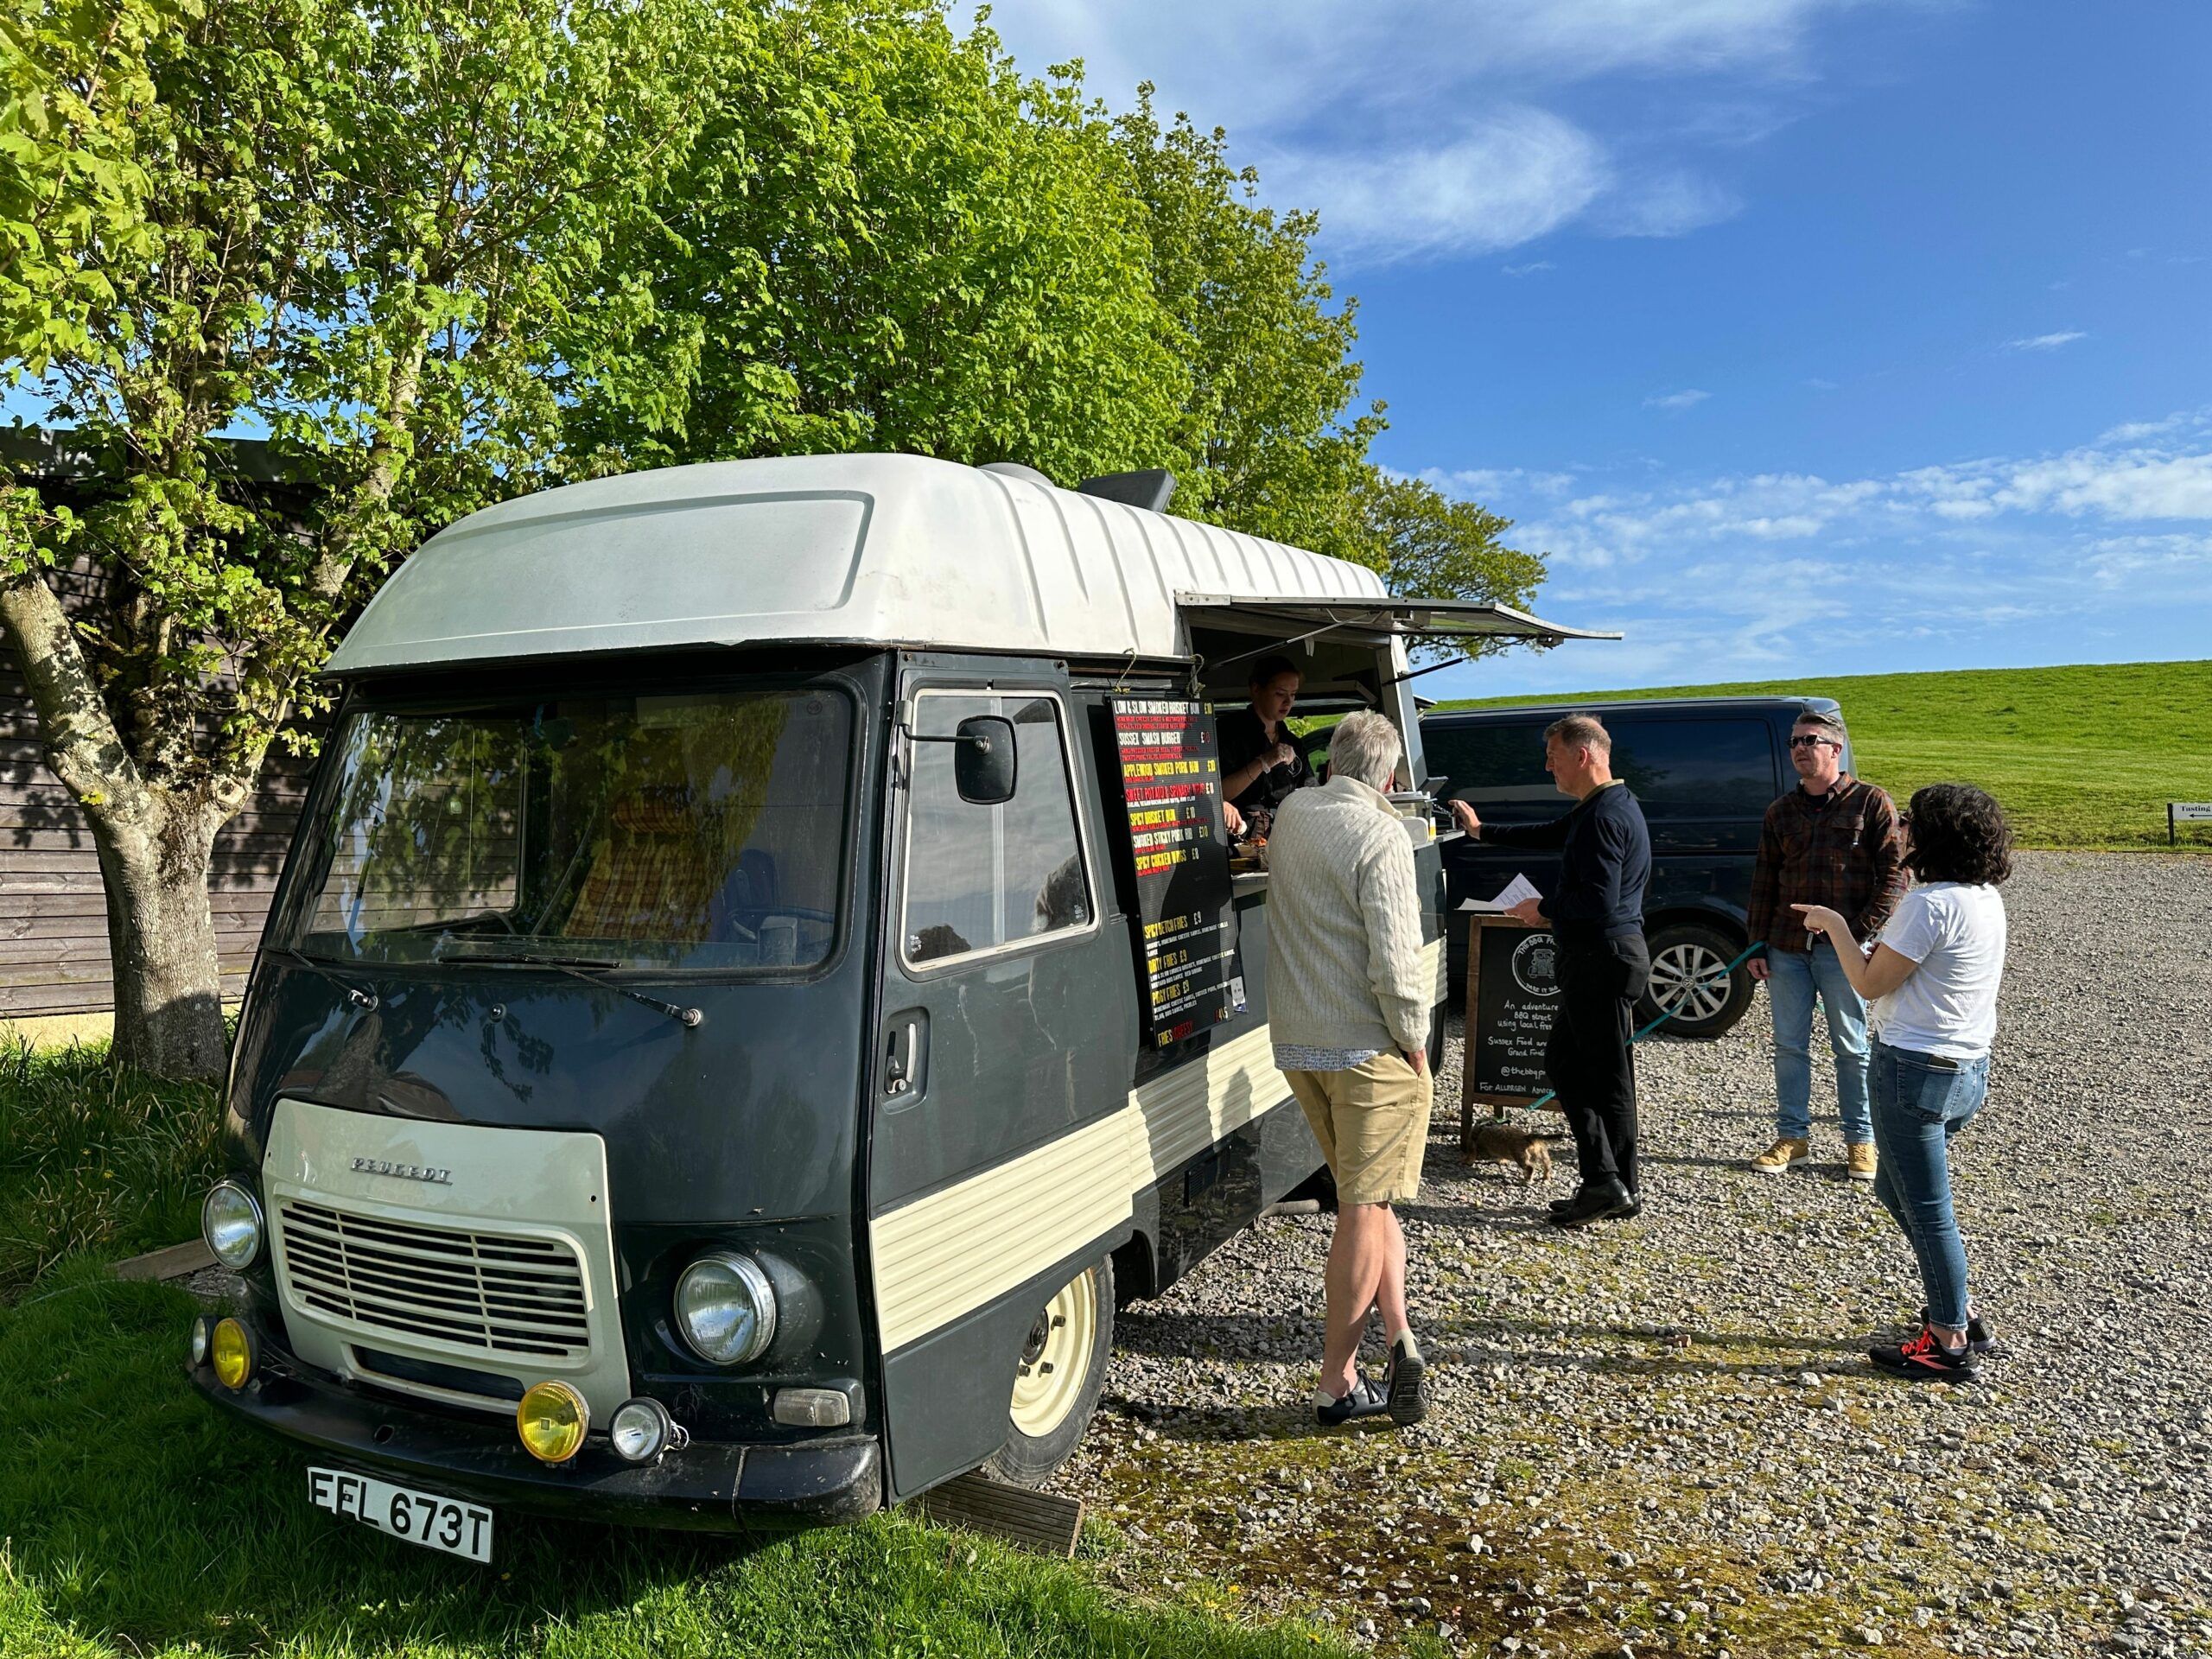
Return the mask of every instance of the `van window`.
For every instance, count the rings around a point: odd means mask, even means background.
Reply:
[[[993,806],[963,801],[956,786],[953,743],[912,742],[903,929],[906,959],[918,965],[1088,927],[1094,912],[1082,855],[1060,703],[1050,696],[923,691],[916,701],[916,732],[925,735],[949,735],[969,715],[997,715],[1013,721],[1016,736],[1016,789],[1012,799]]]
[[[1483,814],[1496,807],[1541,808],[1541,816],[1554,816],[1566,807],[1544,766],[1543,719],[1460,725],[1425,724],[1421,734],[1429,773],[1446,778],[1448,797],[1470,802]],[[1531,816],[1524,810],[1507,813],[1515,817]]]
[[[308,899],[286,929],[283,943],[324,959],[387,963],[578,957],[632,968],[791,970],[822,963],[834,945],[852,727],[849,700],[830,691],[759,688],[669,696],[575,696],[435,710],[360,709],[334,736],[338,779]]]
[[[1745,720],[1625,719],[1612,727],[1614,773],[1628,784],[1649,817],[1759,817],[1777,795],[1771,738],[1766,723]]]

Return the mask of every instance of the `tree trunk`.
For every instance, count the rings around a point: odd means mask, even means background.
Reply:
[[[118,823],[96,810],[90,815],[105,882],[114,991],[114,1058],[118,1063],[159,1077],[219,1081],[226,1071],[227,1044],[220,1003],[220,975],[208,889],[213,844],[223,815],[209,803],[156,795],[162,805]]]

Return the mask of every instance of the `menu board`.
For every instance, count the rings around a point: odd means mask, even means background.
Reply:
[[[1161,1048],[1213,1027],[1242,1008],[1244,1002],[1231,925],[1232,887],[1223,829],[1219,761],[1214,726],[1200,702],[1156,699],[1110,699],[1109,703],[1118,756],[1118,771],[1134,861],[1144,956],[1139,966],[1147,1044]]]
[[[1509,917],[1482,915],[1472,918],[1466,1003],[1467,1042],[1463,1072],[1463,1108],[1478,1102],[1496,1106],[1529,1104],[1550,1089],[1543,1058],[1560,1003],[1556,939],[1548,929],[1531,929]]]

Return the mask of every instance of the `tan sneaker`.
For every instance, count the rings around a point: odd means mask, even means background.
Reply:
[[[1759,1173],[1774,1174],[1806,1165],[1810,1161],[1809,1140],[1784,1137],[1778,1139],[1763,1154],[1751,1160],[1750,1166]]]
[[[1869,1183],[1876,1179],[1878,1163],[1877,1148],[1872,1141],[1847,1142],[1847,1177],[1851,1180]]]

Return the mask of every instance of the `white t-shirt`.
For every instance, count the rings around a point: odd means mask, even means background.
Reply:
[[[1997,999],[2007,943],[2006,917],[2000,895],[1995,887],[1944,881],[1912,888],[1901,900],[1878,941],[1919,965],[1900,987],[1872,1005],[1869,1019],[1881,1039],[1891,1046],[1961,1059],[1973,1059],[1988,1052],[1995,1034]]]

